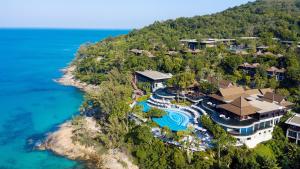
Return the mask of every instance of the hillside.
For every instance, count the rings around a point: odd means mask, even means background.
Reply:
[[[237,147],[233,146],[234,139],[228,135],[223,128],[215,124],[206,116],[202,116],[201,122],[216,138],[214,145],[220,148],[219,151],[213,148],[205,152],[197,152],[191,153],[175,146],[169,146],[160,140],[153,137],[149,127],[157,126],[149,121],[146,125],[137,125],[128,123],[128,112],[135,113],[148,118],[152,116],[141,112],[141,107],[137,106],[132,109],[128,105],[135,100],[147,99],[147,94],[137,99],[133,93],[143,93],[134,91],[132,83],[134,71],[155,70],[167,73],[172,73],[173,77],[166,83],[168,87],[172,87],[178,90],[184,90],[191,86],[206,94],[216,93],[217,85],[206,81],[212,77],[219,81],[223,79],[237,84],[246,88],[273,88],[277,94],[285,96],[287,100],[295,103],[294,111],[299,112],[300,108],[300,42],[300,0],[259,0],[214,14],[189,18],[181,18],[155,23],[139,30],[133,30],[129,34],[113,38],[108,38],[95,44],[86,44],[81,46],[72,65],[75,69],[74,73],[76,80],[98,86],[100,90],[87,93],[82,109],[86,110],[97,108],[96,116],[100,118],[96,121],[101,125],[101,135],[91,142],[110,148],[124,148],[135,158],[140,168],[282,168],[286,169],[299,168],[300,148],[286,139],[284,132],[284,123],[289,116],[284,117],[273,133],[273,139],[262,144],[253,150],[249,150],[245,147]],[[210,40],[206,38],[218,38],[235,39],[232,44],[230,40],[225,42],[219,39],[214,45],[200,46]],[[252,75],[240,69],[241,65],[258,65]],[[149,83],[137,82],[136,87],[149,94]],[[187,133],[169,132],[168,128],[164,131],[170,134],[170,138],[179,138]],[[281,70],[281,79],[277,75],[269,75],[270,70]],[[197,44],[195,48],[188,45],[190,41]],[[234,49],[242,50],[241,54]]]
[[[198,16],[191,18],[179,18],[175,20],[169,20],[162,22],[157,22],[139,30],[133,30],[127,35],[120,36],[115,38],[108,38],[96,44],[91,44],[83,45],[78,52],[76,64],[78,65],[77,73],[77,78],[89,83],[98,84],[105,79],[105,74],[115,67],[121,70],[130,70],[157,69],[165,72],[178,73],[188,67],[194,69],[196,74],[203,67],[208,67],[215,66],[220,63],[213,63],[217,54],[218,56],[221,52],[223,56],[229,55],[223,49],[211,50],[204,50],[196,56],[203,56],[195,61],[188,60],[187,55],[175,55],[179,57],[172,57],[166,56],[166,52],[170,50],[182,50],[179,40],[183,38],[195,39],[199,40],[202,38],[235,38],[243,36],[257,36],[265,38],[263,42],[273,43],[273,49],[277,54],[290,55],[295,54],[285,54],[291,52],[269,40],[273,37],[279,38],[283,40],[299,40],[300,36],[300,0],[260,0],[226,10],[212,15]],[[150,55],[145,52],[140,57],[136,57],[130,50],[137,49],[145,50],[152,55],[156,58],[143,57]],[[261,42],[255,42],[258,44],[264,44]],[[205,66],[203,62],[206,62]]]

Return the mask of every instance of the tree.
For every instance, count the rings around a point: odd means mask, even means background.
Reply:
[[[279,85],[278,81],[274,78],[270,78],[268,81],[268,87],[273,88],[271,89],[276,89]]]
[[[195,80],[195,75],[193,73],[189,72],[183,72],[185,73],[180,73],[175,75],[170,79],[167,81],[168,86],[174,87],[177,91],[177,97],[178,99],[179,92],[184,90],[184,91],[190,86],[194,84]]]
[[[233,72],[236,71],[239,65],[242,64],[243,60],[241,57],[237,56],[227,56],[229,57],[225,57],[222,62],[221,64],[225,72],[227,72],[231,74],[235,73]]]
[[[185,168],[187,166],[186,161],[186,160],[183,153],[179,149],[175,149],[174,155],[173,157],[174,163],[174,167],[180,169]]]
[[[218,125],[214,124],[211,119],[207,116],[201,116],[201,119],[200,119],[203,126],[204,127],[208,129],[213,134],[214,138],[213,142],[215,145],[217,150],[218,160],[218,165],[220,168],[221,164],[221,151],[224,149],[226,149],[236,142],[235,138],[234,138],[230,135],[222,128]]]
[[[147,112],[148,116],[148,117],[157,118],[159,118],[167,114],[166,113],[164,110],[163,110],[156,108],[152,108]]]
[[[290,95],[290,93],[287,89],[283,88],[279,88],[281,89],[276,89],[276,93],[278,94],[286,97]]]

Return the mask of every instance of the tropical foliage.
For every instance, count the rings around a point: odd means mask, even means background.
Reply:
[[[130,108],[129,104],[133,102],[132,98],[133,88],[131,84],[133,71],[150,69],[174,74],[173,78],[168,81],[168,85],[178,91],[185,91],[188,87],[198,84],[201,91],[207,94],[216,92],[216,86],[202,80],[213,76],[219,79],[227,79],[245,86],[260,88],[268,87],[275,88],[277,92],[288,97],[288,99],[300,105],[300,56],[295,43],[290,46],[283,45],[274,38],[279,38],[283,40],[300,40],[300,0],[259,0],[241,6],[232,8],[212,15],[198,16],[190,18],[181,18],[155,23],[139,30],[133,30],[129,34],[113,38],[108,38],[95,44],[86,44],[81,46],[73,63],[76,67],[75,77],[80,80],[89,84],[99,85],[99,90],[87,94],[84,106],[96,108],[95,116],[101,127],[101,133],[93,141],[107,148],[119,148],[132,154],[141,168],[255,168],[281,168],[285,169],[300,168],[300,148],[286,139],[284,133],[284,126],[282,122],[275,130],[273,134],[274,139],[263,144],[252,150],[245,147],[233,147],[234,140],[222,128],[215,124],[206,116],[202,117],[201,122],[214,136],[214,148],[205,152],[186,153],[186,149],[165,144],[162,140],[154,138],[150,130],[151,122],[137,126],[128,119],[128,115],[132,112],[141,112],[140,107]],[[210,38],[236,38],[238,45],[247,46],[247,54],[237,54],[230,51],[226,45],[218,45],[218,47],[202,49],[196,53],[192,53],[184,46],[180,44],[179,40],[185,38],[199,39]],[[267,76],[266,68],[276,66],[287,70],[286,79],[280,82]],[[253,78],[245,74],[237,68],[243,62],[260,63],[261,67],[257,69]],[[77,130],[75,134],[74,140],[81,142],[88,140],[83,130]],[[256,46],[269,45],[268,52],[273,54],[257,55]],[[163,112],[156,110],[150,110],[149,117],[162,117]],[[169,135],[176,138],[182,137],[185,133],[172,133],[166,129],[162,129]],[[140,83],[137,87],[149,93],[149,84]],[[256,36],[261,38],[253,40],[247,40],[239,38],[244,36]],[[131,52],[131,49],[144,50],[140,56]],[[73,122],[78,126],[82,125],[81,121],[77,119]],[[176,53],[170,54],[170,50]],[[142,100],[149,96],[145,96]]]

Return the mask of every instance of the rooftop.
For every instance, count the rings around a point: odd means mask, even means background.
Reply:
[[[274,101],[278,103],[282,103],[280,102],[284,101],[284,96],[278,95],[280,94],[276,94],[273,92],[266,92],[263,97],[264,100],[269,102],[273,102]]]
[[[217,85],[219,88],[224,88],[233,87],[234,85],[231,81],[222,79],[220,80],[219,80],[215,77],[213,77],[209,76],[206,80],[210,83]]]
[[[180,42],[194,43],[195,43],[199,42],[195,39],[181,39]]]
[[[284,109],[284,107],[276,104],[275,103],[271,103],[263,100],[254,99],[250,101],[247,102],[250,104],[254,107],[255,107],[260,110],[257,111],[257,113],[263,113],[272,111],[277,110]]]
[[[153,80],[161,80],[168,79],[172,78],[172,74],[164,73],[156,71],[148,70],[144,70],[146,71],[136,71],[136,73],[144,76]]]
[[[296,114],[291,117],[286,121],[286,124],[290,124],[291,125],[300,127],[300,115],[298,114]]]
[[[283,68],[280,69],[276,67],[273,66],[268,69],[266,70],[269,72],[276,72],[283,73],[287,71]]]
[[[258,63],[256,63],[250,64],[246,62],[244,63],[238,66],[241,66],[239,67],[250,68],[256,68],[261,65]]]
[[[239,116],[247,116],[253,114],[254,114],[258,111],[260,111],[260,109],[251,105],[245,98],[241,96],[230,103],[227,104],[223,104],[218,107],[221,108],[233,113]]]

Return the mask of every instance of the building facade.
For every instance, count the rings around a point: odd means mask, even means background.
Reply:
[[[250,148],[254,147],[260,143],[271,139],[273,130],[276,124],[278,124],[281,118],[286,112],[288,108],[273,100],[267,100],[266,95],[267,94],[263,95],[261,91],[256,89],[250,90],[245,90],[239,87],[233,87],[235,88],[222,89],[216,94],[211,96],[211,101],[216,104],[214,107],[215,113],[211,116],[214,122],[215,122],[221,126],[230,134],[238,140],[238,145],[244,144]]]
[[[286,131],[286,136],[289,140],[293,141],[297,144],[300,145],[300,116],[299,114],[295,114],[287,120],[286,123],[288,126],[287,133]]]
[[[156,71],[148,70],[144,70],[146,71],[136,71],[135,74],[135,83],[142,82],[149,82],[151,85],[151,91],[154,92],[158,89],[167,87],[166,86],[166,81],[171,78],[172,78],[172,74],[164,73]]]

